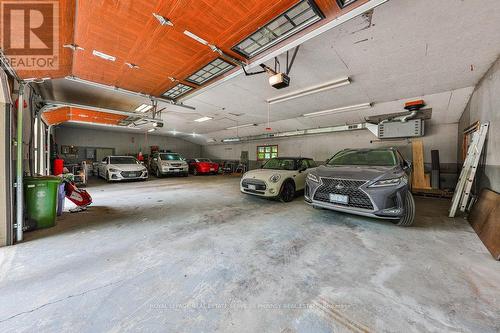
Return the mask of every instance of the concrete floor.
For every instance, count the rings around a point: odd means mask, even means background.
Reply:
[[[199,332],[370,332],[374,331],[403,332],[445,331],[464,332],[500,332],[500,266],[490,255],[465,220],[445,218],[449,201],[434,199],[417,199],[417,226],[410,228],[400,228],[386,222],[309,208],[299,197],[289,205],[239,194],[237,177],[201,177],[154,179],[141,183],[108,184],[98,181],[88,188],[95,201],[90,211],[76,214],[65,213],[55,228],[28,233],[24,244],[0,249],[0,332],[45,331],[121,332],[126,331]]]

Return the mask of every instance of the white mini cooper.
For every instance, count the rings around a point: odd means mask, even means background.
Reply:
[[[316,167],[315,163],[311,158],[293,157],[281,157],[279,158],[273,158],[269,160],[259,169],[250,171],[244,174],[240,183],[240,189],[242,193],[270,198],[278,198],[284,202],[290,202],[295,198],[296,192],[303,190],[305,186],[305,181],[308,169]]]

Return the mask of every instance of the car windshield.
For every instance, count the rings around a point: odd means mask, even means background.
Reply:
[[[163,160],[173,160],[175,161],[182,160],[182,158],[179,154],[165,153],[161,153],[160,155],[160,159]]]
[[[296,160],[292,159],[284,159],[274,158],[269,160],[264,164],[262,168],[265,169],[286,170],[295,170],[297,169],[296,164],[297,166]]]
[[[211,162],[211,160],[206,158],[200,158],[195,161],[199,162]]]
[[[393,151],[389,150],[349,150],[338,153],[328,162],[328,165],[334,166],[353,165],[376,166],[395,166],[397,163],[396,157]]]
[[[139,162],[133,157],[110,157],[110,164],[139,164]]]

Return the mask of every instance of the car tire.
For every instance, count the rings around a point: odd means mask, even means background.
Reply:
[[[395,224],[398,226],[410,226],[414,223],[415,215],[415,202],[411,192],[407,191],[405,198],[404,207],[404,214]]]
[[[283,183],[283,184],[280,191],[279,197],[280,201],[285,202],[290,202],[294,199],[296,194],[295,191],[295,186],[293,182],[293,181],[288,180]]]
[[[161,178],[162,176],[161,172],[159,168],[156,168],[156,170],[155,174],[157,178]]]

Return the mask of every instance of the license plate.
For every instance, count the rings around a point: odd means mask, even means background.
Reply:
[[[248,185],[248,188],[251,190],[256,190],[256,185]]]
[[[180,170],[179,169],[175,169],[172,171],[176,172],[180,172]]]
[[[347,195],[331,194],[330,195],[330,202],[335,203],[348,204],[349,198]]]
[[[214,168],[210,168],[210,171],[215,171],[215,169]]]

